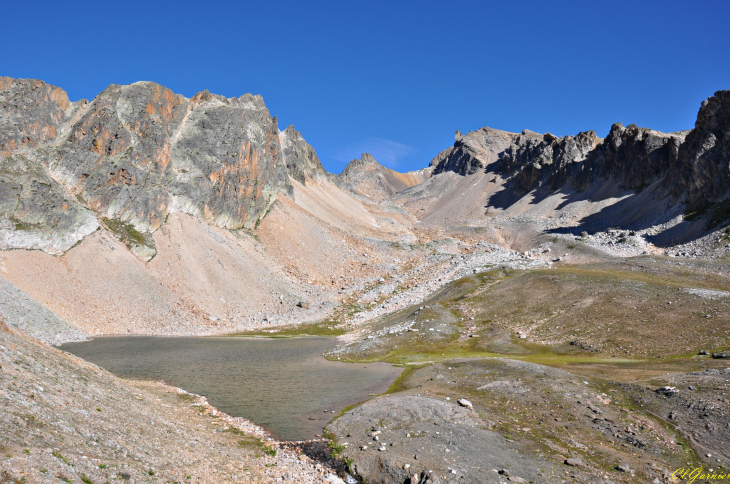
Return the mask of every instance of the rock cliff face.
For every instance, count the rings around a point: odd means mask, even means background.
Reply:
[[[71,104],[66,93],[61,89],[38,80],[16,79],[5,77],[0,77],[0,156],[6,156],[19,149],[35,147],[52,140],[56,138],[61,128],[69,119]]]
[[[501,171],[507,174],[514,174],[514,182],[521,191],[528,192],[538,187],[545,185],[552,189],[556,189],[565,183],[574,164],[584,160],[601,140],[594,131],[582,132],[575,136],[568,136],[560,138],[549,133],[541,135],[525,129],[521,134],[516,136],[510,146],[503,152],[498,155]]]
[[[369,153],[364,153],[360,159],[353,160],[348,164],[340,175],[333,177],[334,181],[340,186],[355,193],[377,201],[382,200],[413,185],[420,183],[429,177],[431,173],[430,169],[421,170],[405,173],[400,173],[385,167],[379,163]]]
[[[97,97],[45,160],[54,176],[93,208],[111,218],[131,223],[138,231],[156,230],[171,210],[196,215],[211,224],[232,229],[253,225],[273,200],[277,189],[286,187],[288,183],[278,140],[278,130],[260,96],[247,95],[229,99],[203,91],[188,99],[154,83],[142,82],[127,86],[111,86]]]
[[[623,189],[639,190],[659,180],[665,194],[671,194],[674,199],[691,202],[718,203],[730,197],[730,101],[730,91],[720,91],[702,104],[694,130],[666,133],[631,125],[625,127],[619,123],[613,125],[606,139],[599,138],[594,131],[582,132],[575,136],[558,137],[548,133],[543,135],[527,130],[520,134],[504,132],[486,127],[463,135],[457,131],[454,146],[443,151],[430,162],[435,174],[451,171],[465,176],[485,170],[509,176],[510,188],[522,194],[544,186],[554,191],[568,183],[569,188],[583,191],[596,181],[610,180]]]
[[[730,198],[730,90],[716,92],[714,96],[703,102],[699,111],[695,127],[686,137],[685,141],[679,148],[676,162],[668,177],[668,183],[672,188],[673,196],[679,197],[685,194],[690,201],[704,201],[712,203],[722,202]]]
[[[638,127],[634,124],[624,127],[619,122],[612,126],[608,136],[590,152],[589,156],[574,180],[573,186],[580,190],[584,189],[595,179],[613,179],[623,188],[638,190],[665,176],[672,165],[677,159],[678,149],[688,132],[663,133],[658,131]]]
[[[489,165],[497,160],[499,155],[510,146],[517,135],[508,132],[485,127],[462,136],[461,131],[456,132],[454,146],[443,151],[430,162],[434,175],[448,171],[452,171],[462,175],[469,175],[485,169]]]
[[[32,249],[41,250],[54,255],[62,254],[84,237],[97,229],[99,225],[93,212],[84,208],[60,185],[48,176],[44,167],[20,154],[16,154],[0,159],[0,249]]]
[[[293,178],[301,183],[305,184],[309,181],[321,178],[326,177],[327,173],[323,167],[313,147],[307,143],[299,132],[295,130],[293,125],[289,125],[284,131],[279,132],[279,138],[288,173]]]
[[[196,216],[210,224],[231,229],[254,226],[267,211],[279,192],[291,191],[275,118],[271,117],[261,97],[248,94],[230,99],[203,91],[188,99],[155,83],[141,82],[126,86],[112,85],[90,102],[70,103],[64,90],[39,81],[1,78],[0,86],[0,149],[5,156],[17,154],[0,162],[8,169],[2,190],[4,220],[24,220],[19,214],[43,226],[39,218],[54,219],[54,210],[65,213],[56,222],[48,221],[67,240],[44,244],[23,234],[25,226],[17,223],[14,236],[3,235],[6,246],[62,251],[98,226],[89,220],[89,208],[108,221],[107,225],[142,258],[148,260],[155,254],[150,233],[158,229],[170,212],[183,212]],[[43,179],[49,189],[31,188],[21,172],[31,173],[34,181]],[[37,205],[32,217],[22,203]],[[13,206],[15,197],[21,201]]]

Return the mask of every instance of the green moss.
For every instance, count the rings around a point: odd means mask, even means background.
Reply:
[[[38,224],[30,223],[22,221],[15,217],[9,217],[10,221],[15,225],[15,230],[20,231],[27,231],[31,230],[35,228],[39,228],[41,226]]]
[[[115,219],[111,219],[104,217],[102,220],[103,224],[118,237],[121,241],[127,245],[129,245],[133,243],[145,246],[147,241],[145,235],[136,230],[132,224]]]

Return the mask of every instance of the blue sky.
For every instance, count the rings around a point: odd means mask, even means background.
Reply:
[[[123,84],[143,80],[155,81],[189,97],[202,89],[232,97],[248,92],[261,95],[282,129],[292,123],[315,148],[327,169],[339,173],[350,159],[367,150],[387,166],[403,172],[424,167],[441,150],[452,145],[455,130],[465,132],[485,126],[512,131],[530,130],[565,135],[593,129],[604,137],[614,121],[669,131],[692,128],[701,101],[721,89],[730,89],[730,1],[492,2],[377,2],[285,2],[178,2],[32,2],[5,2],[0,33],[0,75],[40,79],[64,88],[72,99],[92,98],[111,83]]]

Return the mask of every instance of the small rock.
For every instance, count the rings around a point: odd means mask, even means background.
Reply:
[[[712,353],[712,358],[715,359],[730,359],[730,352],[715,352],[717,353]]]
[[[462,398],[461,398],[457,400],[457,402],[458,404],[471,410],[473,410],[473,406],[471,402],[469,400]]]
[[[506,469],[500,469],[498,472],[498,474],[503,475],[508,477],[510,475],[508,470]]]
[[[615,469],[621,472],[628,473],[632,472],[631,471],[631,468],[626,464],[620,464],[616,466]]]
[[[299,301],[297,304],[297,306],[303,309],[309,309],[309,305],[307,302],[303,301]]]
[[[577,467],[578,466],[582,466],[582,462],[581,459],[577,458],[569,458],[564,461],[564,464],[571,466]]]
[[[709,352],[706,350],[702,350],[697,354],[702,355],[709,355]]]
[[[514,482],[517,483],[524,483],[526,482],[523,478],[515,476],[510,476],[509,478],[508,476],[508,481]]]

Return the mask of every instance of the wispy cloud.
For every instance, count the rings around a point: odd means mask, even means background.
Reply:
[[[367,139],[362,142],[344,149],[338,152],[335,157],[338,162],[346,164],[353,159],[360,158],[363,153],[369,153],[380,163],[388,168],[395,169],[401,160],[413,152],[413,147],[393,141],[385,139],[372,137]]]

